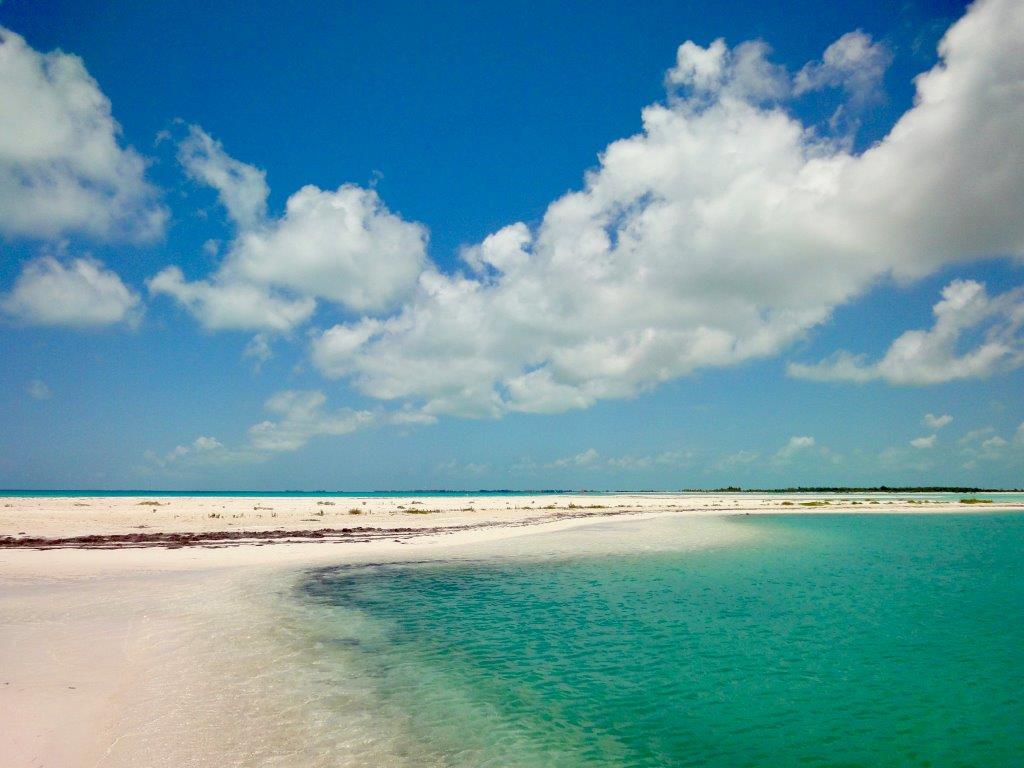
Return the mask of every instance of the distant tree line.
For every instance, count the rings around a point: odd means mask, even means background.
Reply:
[[[739,492],[758,493],[869,493],[873,492],[894,493],[969,493],[992,492],[1021,492],[1021,489],[1004,489],[957,486],[890,486],[883,485],[870,487],[856,487],[840,486],[830,487],[822,486],[806,487],[802,486],[781,488],[751,488],[745,489],[738,486],[731,486],[708,489],[696,488],[681,489],[681,492],[714,493],[735,493]]]

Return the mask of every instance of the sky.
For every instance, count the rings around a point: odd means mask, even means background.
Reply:
[[[1024,5],[1012,0],[882,3],[483,3],[102,3],[5,0],[0,6],[0,487],[252,490],[490,489],[658,489],[816,485],[1024,485]]]

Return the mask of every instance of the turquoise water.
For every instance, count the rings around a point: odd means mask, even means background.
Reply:
[[[320,660],[335,658],[350,688],[353,676],[373,694],[374,723],[401,731],[401,757],[407,764],[470,766],[1016,766],[1024,756],[1024,514],[935,516],[792,516],[732,518],[728,523],[755,534],[729,546],[693,551],[341,568],[314,572],[299,590],[300,598],[324,619],[317,628]],[[686,520],[662,520],[659,537],[684,536]],[[333,683],[329,663],[320,673],[327,688]]]

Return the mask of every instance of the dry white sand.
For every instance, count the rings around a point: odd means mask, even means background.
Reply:
[[[521,496],[382,497],[77,497],[0,497],[0,536],[56,537],[164,532],[261,531],[355,527],[428,529],[486,524],[518,524],[566,515],[595,515],[632,512],[724,513],[766,513],[786,511],[931,512],[978,509],[955,503],[918,501],[912,497],[803,495],[687,494],[624,494],[525,495]],[[828,506],[815,506],[826,500]]]
[[[121,535],[141,532],[292,531],[361,526],[379,530],[416,529],[420,532],[387,533],[367,542],[239,543],[216,547],[85,549],[71,546],[58,549],[0,548],[0,766],[56,766],[313,765],[311,754],[301,755],[302,733],[273,735],[258,725],[273,714],[273,690],[289,682],[261,676],[260,639],[270,626],[257,596],[310,567],[347,562],[473,556],[536,536],[549,547],[583,525],[595,531],[588,542],[616,542],[620,523],[668,515],[693,517],[692,546],[702,546],[729,539],[729,526],[700,523],[724,514],[795,512],[947,512],[978,508],[953,503],[910,503],[881,497],[876,504],[831,498],[828,506],[799,506],[824,497],[642,495],[636,494],[520,497],[374,498],[161,497],[0,498],[0,536],[56,538],[96,534]]]

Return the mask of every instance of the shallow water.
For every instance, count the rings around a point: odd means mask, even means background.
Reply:
[[[723,523],[739,534],[726,546],[674,550],[672,537],[687,538],[694,522],[676,519],[621,524],[624,537],[644,526],[646,545],[582,557],[574,547],[554,547],[530,558],[513,553],[486,560],[362,566],[315,571],[293,591],[290,618],[282,619],[308,673],[304,720],[314,719],[338,764],[480,766],[1019,765],[1024,740],[1024,514],[933,516],[807,516],[737,517]]]

